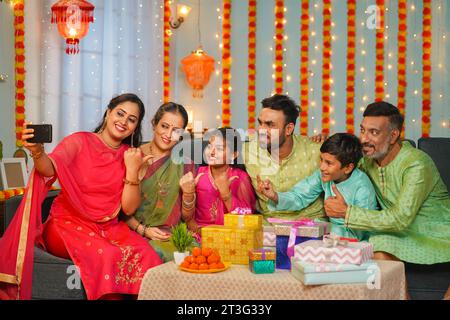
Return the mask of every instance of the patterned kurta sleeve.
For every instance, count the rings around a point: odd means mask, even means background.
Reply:
[[[323,189],[320,174],[320,170],[316,170],[312,175],[303,180],[299,182],[290,190],[286,192],[278,192],[278,202],[276,205],[271,199],[268,203],[269,210],[274,211],[281,211],[285,210],[293,211],[300,210],[308,206],[317,199],[324,190]]]
[[[398,175],[389,179],[399,179],[398,183],[401,185],[397,200],[392,206],[381,211],[364,209],[357,206],[349,206],[346,213],[345,222],[351,228],[376,230],[377,231],[400,231],[406,229],[413,221],[422,205],[432,190],[435,183],[431,166],[426,166],[423,162],[415,161],[410,164],[403,172],[398,172]]]

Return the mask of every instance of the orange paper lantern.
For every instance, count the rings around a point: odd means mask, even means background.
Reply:
[[[60,0],[51,6],[52,14],[52,18],[51,23],[57,23],[59,33],[66,39],[66,54],[77,54],[79,51],[79,40],[83,38],[88,33],[89,27],[89,23],[93,21],[93,17],[94,5],[84,0]]]
[[[203,98],[203,89],[208,83],[210,79],[211,72],[214,71],[214,67],[215,61],[212,57],[207,55],[200,47],[196,50],[192,52],[189,56],[184,57],[181,61],[182,66],[182,70],[186,73],[186,79],[188,83],[193,89],[193,97],[198,98]]]

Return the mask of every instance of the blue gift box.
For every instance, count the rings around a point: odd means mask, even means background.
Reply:
[[[374,281],[379,275],[379,269],[375,261],[370,260],[360,265],[350,264],[317,263],[311,263],[298,260],[294,258],[292,260],[292,267],[291,272],[292,276],[304,283],[306,285],[336,284],[367,283]]]
[[[292,257],[288,256],[287,249],[288,248],[289,236],[280,235],[276,235],[276,268],[281,269],[286,269],[290,270],[291,268],[291,258]],[[322,237],[314,238],[309,237],[297,236],[295,240],[295,244],[298,244],[306,241],[315,239],[317,240],[322,239]]]

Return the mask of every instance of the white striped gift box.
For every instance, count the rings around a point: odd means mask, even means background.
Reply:
[[[324,262],[346,264],[361,264],[369,260],[373,257],[373,245],[367,242],[350,242],[345,245],[338,245],[334,247],[327,247],[322,240],[310,240],[299,244],[294,247],[294,258],[306,262],[311,262],[315,263]]]

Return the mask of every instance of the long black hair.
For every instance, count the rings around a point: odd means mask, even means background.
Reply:
[[[142,128],[141,124],[145,114],[145,108],[144,104],[138,96],[132,93],[126,93],[118,96],[114,98],[110,101],[104,114],[101,122],[94,131],[96,133],[100,132],[104,125],[108,110],[112,111],[120,104],[127,102],[137,103],[139,110],[139,115],[137,125],[135,130],[133,134],[125,138],[122,142],[126,144],[135,146],[135,147],[140,145],[142,141]],[[133,144],[131,140],[133,136]]]

